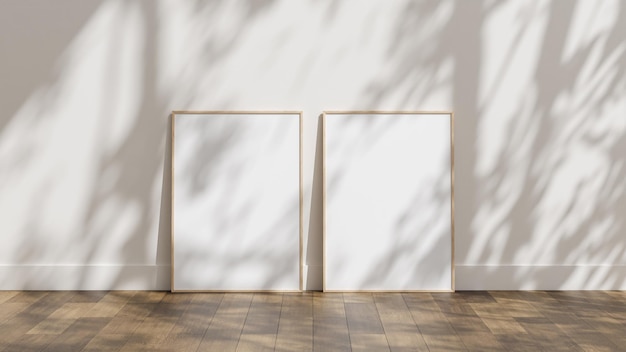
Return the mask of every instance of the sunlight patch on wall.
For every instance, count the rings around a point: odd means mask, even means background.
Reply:
[[[118,1],[109,1],[97,9],[85,26],[58,59],[57,66],[59,79],[52,84],[41,86],[27,99],[0,136],[0,156],[1,184],[0,211],[11,215],[3,224],[3,245],[0,251],[0,257],[7,262],[19,261],[24,263],[69,262],[82,259],[83,253],[88,253],[96,243],[81,240],[88,236],[86,223],[90,215],[90,203],[98,186],[94,182],[99,173],[101,158],[111,153],[125,138],[134,119],[141,96],[141,91],[137,75],[141,48],[142,26],[137,7]],[[115,222],[107,225],[115,228]]]
[[[477,191],[479,205],[471,228],[475,236],[463,261],[484,264],[543,265],[561,264],[572,265],[626,263],[623,236],[624,223],[619,220],[617,213],[625,201],[624,180],[626,121],[623,117],[626,103],[623,93],[625,42],[610,42],[616,36],[615,16],[607,13],[619,13],[615,2],[604,2],[596,8],[590,9],[581,4],[546,3],[503,3],[488,17],[483,29],[480,101],[483,110],[478,126],[476,176],[480,187]],[[602,270],[596,270],[590,280],[603,280]],[[571,279],[577,280],[578,271]]]

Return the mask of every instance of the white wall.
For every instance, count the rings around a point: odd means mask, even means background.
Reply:
[[[304,218],[307,289],[321,289],[321,151],[318,114],[325,109],[455,110],[456,124],[456,239],[457,289],[626,289],[626,26],[626,4],[622,1],[551,1],[267,0],[161,1],[0,0],[0,289],[169,289],[170,236],[169,111],[177,109],[283,109],[304,111]]]

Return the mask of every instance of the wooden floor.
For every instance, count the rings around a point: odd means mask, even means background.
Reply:
[[[626,351],[626,292],[605,291],[585,292],[496,292],[342,294],[338,293],[230,294],[197,294],[154,292],[20,292],[0,291],[0,351],[311,351],[613,351]]]

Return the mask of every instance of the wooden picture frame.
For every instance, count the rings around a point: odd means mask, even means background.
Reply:
[[[450,292],[455,290],[454,253],[454,116],[452,111],[327,111],[322,114],[323,148],[323,292],[398,291],[402,292],[423,291],[434,292],[441,291]],[[411,191],[404,195],[405,188]]]
[[[172,124],[171,213],[171,292],[300,292],[303,288],[302,157],[302,111],[173,111],[171,115]]]

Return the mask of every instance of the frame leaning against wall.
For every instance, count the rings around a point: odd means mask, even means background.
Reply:
[[[322,241],[323,247],[323,262],[322,285],[324,292],[455,292],[455,241],[454,202],[454,115],[453,111],[394,111],[372,110],[352,110],[340,111],[335,110],[322,112],[322,163],[323,177],[322,181],[323,231]],[[327,128],[328,124],[327,119],[333,115],[434,115],[449,116],[450,136],[450,233],[450,241],[451,245],[450,252],[451,261],[450,274],[450,289],[441,290],[437,289],[433,290],[429,289],[425,290],[385,289],[354,289],[356,290],[330,289],[327,286],[328,267],[327,254],[327,240],[328,230],[327,226],[328,212],[328,194],[327,190],[328,184],[327,175],[328,177],[327,162],[328,145]]]
[[[302,141],[303,115],[301,111],[286,111],[232,110],[175,110],[170,114],[171,124],[171,188],[170,192],[171,202],[171,246],[170,250],[171,258],[171,292],[299,292],[303,290],[303,208],[302,173]],[[175,157],[176,153],[176,117],[179,115],[249,115],[258,116],[269,115],[298,115],[298,128],[299,132],[298,141],[298,183],[299,187],[298,194],[298,204],[299,208],[298,229],[298,262],[299,266],[298,271],[298,290],[254,289],[176,289],[175,282],[175,240],[176,236],[175,231],[175,194],[176,161]]]

